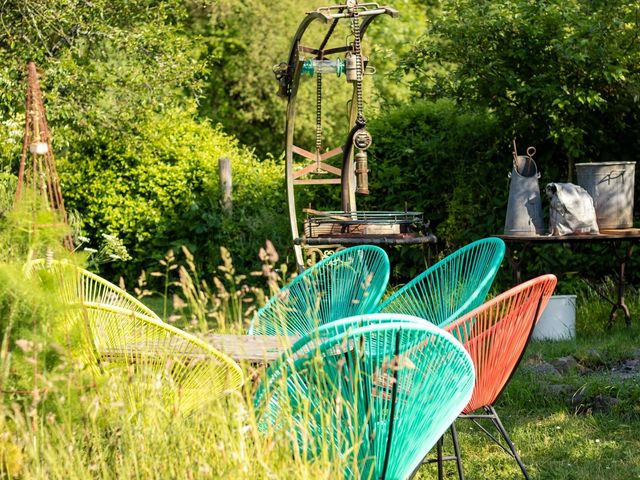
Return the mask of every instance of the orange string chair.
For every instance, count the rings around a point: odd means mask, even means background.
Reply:
[[[478,426],[484,432],[516,460],[525,478],[529,479],[526,469],[507,433],[493,405],[503,392],[521,360],[535,325],[548,302],[557,282],[555,275],[547,274],[523,283],[503,293],[487,302],[445,327],[457,339],[462,342],[472,359],[476,370],[476,381],[471,399],[459,417],[472,419]],[[442,479],[443,471],[442,460],[456,460],[459,478],[463,480],[464,476],[455,425],[451,426],[455,457],[442,457],[441,441],[437,448],[438,476]],[[476,421],[483,418],[491,420],[508,445],[508,450],[493,435]],[[484,410],[483,414],[473,414],[480,409]]]

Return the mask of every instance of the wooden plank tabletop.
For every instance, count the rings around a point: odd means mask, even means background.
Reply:
[[[255,336],[236,334],[207,333],[199,336],[200,338],[209,344],[237,361],[244,361],[250,363],[269,363],[275,361],[283,351],[292,346],[300,337],[296,336],[284,337],[286,336],[271,336],[255,335]]]
[[[202,340],[237,361],[258,364],[268,364],[276,360],[285,350],[293,345],[301,337],[295,336],[253,336],[238,334],[205,333],[197,336]],[[164,352],[168,349],[177,353],[179,357],[188,360],[201,360],[209,357],[208,353],[198,349],[190,350],[181,346],[185,341],[177,336],[172,342],[135,342],[120,346],[101,349],[100,356],[103,361],[135,361],[140,362],[151,361],[157,357],[159,352]]]
[[[626,229],[603,230],[598,234],[577,234],[557,236],[545,235],[528,235],[524,236],[518,235],[506,235],[498,234],[492,236],[503,239],[505,242],[518,243],[527,243],[538,242],[542,243],[563,242],[588,242],[624,240],[633,240],[640,239],[640,228],[630,228]]]

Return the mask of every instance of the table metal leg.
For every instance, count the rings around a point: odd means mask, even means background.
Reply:
[[[608,329],[611,329],[617,316],[617,312],[620,308],[623,311],[625,319],[625,323],[627,327],[631,327],[631,315],[624,298],[625,282],[625,274],[626,264],[633,254],[634,243],[630,243],[628,247],[624,250],[623,255],[619,253],[620,242],[612,242],[612,248],[618,264],[617,298],[615,303],[613,303],[609,318]]]
[[[512,270],[512,281],[514,286],[522,283],[522,270],[526,265],[525,254],[524,256],[526,250],[529,245],[528,243],[523,243],[520,251],[516,250],[517,249],[506,244],[506,254],[507,260]]]

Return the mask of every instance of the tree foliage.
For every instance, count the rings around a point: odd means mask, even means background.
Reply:
[[[558,160],[603,160],[633,160],[640,146],[636,133],[640,124],[640,71],[639,6],[636,0],[593,1],[589,0],[556,0],[541,2],[526,0],[455,0],[442,3],[442,13],[429,21],[427,32],[419,46],[405,58],[404,68],[415,73],[414,90],[425,98],[451,97],[462,104],[488,107],[512,134],[547,144]]]
[[[205,51],[202,58],[207,66],[205,95],[201,104],[201,112],[235,133],[243,143],[254,146],[261,155],[270,152],[277,156],[283,151],[286,102],[277,96],[278,86],[272,71],[274,65],[287,60],[292,39],[306,12],[337,2],[317,0],[248,0],[241,2],[221,0],[211,5],[192,7],[191,14],[194,20],[191,28],[201,37]],[[425,9],[414,0],[391,0],[383,3],[401,11],[398,19],[383,18],[376,20],[367,33],[364,49],[378,73],[366,79],[368,85],[367,110],[371,115],[383,104],[408,100],[409,87],[401,81],[388,82],[388,76],[397,65],[400,53],[407,50],[420,33],[425,16]],[[348,132],[346,103],[351,97],[351,87],[343,78],[337,79],[326,78],[323,103],[325,135],[331,145],[338,145],[344,141]],[[297,120],[301,140],[313,143],[315,116],[315,81],[302,81],[299,97]],[[329,26],[316,22],[305,34],[305,44],[317,46]],[[333,37],[343,43],[350,33],[344,26],[349,22],[341,22],[341,30]]]
[[[0,131],[6,140],[0,149],[3,165],[16,166],[19,157],[24,113],[24,72],[27,60],[34,60],[43,74],[41,81],[67,208],[80,212],[84,234],[90,236],[93,248],[104,233],[120,235],[133,258],[128,267],[117,267],[118,273],[127,273],[130,279],[146,267],[153,267],[169,248],[185,244],[198,255],[198,260],[212,270],[220,245],[227,245],[249,263],[267,238],[280,239],[280,226],[287,223],[265,218],[264,209],[277,212],[282,202],[278,185],[283,174],[275,161],[259,163],[249,150],[206,120],[199,120],[196,106],[205,65],[199,62],[201,46],[196,35],[187,29],[191,21],[187,2],[180,0],[107,1],[57,0],[50,1],[4,1],[0,26]],[[216,163],[220,156],[230,157],[235,177],[235,208],[233,218],[222,215]]]
[[[128,278],[135,277],[144,267],[155,266],[170,248],[177,252],[183,244],[194,254],[197,262],[206,271],[219,263],[219,246],[224,245],[241,259],[237,264],[247,268],[257,261],[258,248],[268,239],[281,244],[285,222],[264,216],[265,211],[285,219],[281,209],[285,193],[280,187],[283,168],[273,161],[260,162],[232,137],[202,121],[193,120],[193,113],[176,109],[164,111],[161,115],[154,113],[139,119],[135,135],[79,135],[74,142],[80,147],[60,163],[64,188],[67,193],[67,204],[83,213],[84,231],[93,239],[104,233],[118,235],[127,247],[132,258],[125,269],[117,267],[117,273],[126,273]],[[222,212],[217,160],[222,157],[230,158],[232,166],[235,208],[231,216]]]

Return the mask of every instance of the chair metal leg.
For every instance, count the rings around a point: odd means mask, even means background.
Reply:
[[[444,476],[443,465],[443,452],[442,454],[443,440],[444,436],[443,436],[438,440],[437,445],[437,462],[438,476],[438,480],[443,480]]]
[[[492,421],[498,430],[505,440],[508,445],[512,455],[518,464],[522,472],[525,479],[530,480],[530,478],[522,461],[518,454],[514,444],[512,442],[497,413],[493,406],[489,406],[485,408],[490,412]]]
[[[438,480],[444,480],[444,462],[447,461],[456,460],[458,474],[459,480],[465,480],[464,471],[462,466],[462,462],[456,427],[455,429],[455,422],[450,428],[453,443],[454,455],[452,456],[443,456],[444,435],[440,438],[436,444],[436,458],[425,458],[422,462],[414,471],[409,478],[413,478],[417,472],[420,466],[426,464],[437,463]]]
[[[465,480],[464,471],[463,469],[461,453],[458,440],[457,430],[455,426],[455,421],[450,428],[453,446],[454,452],[457,468],[459,480]]]

